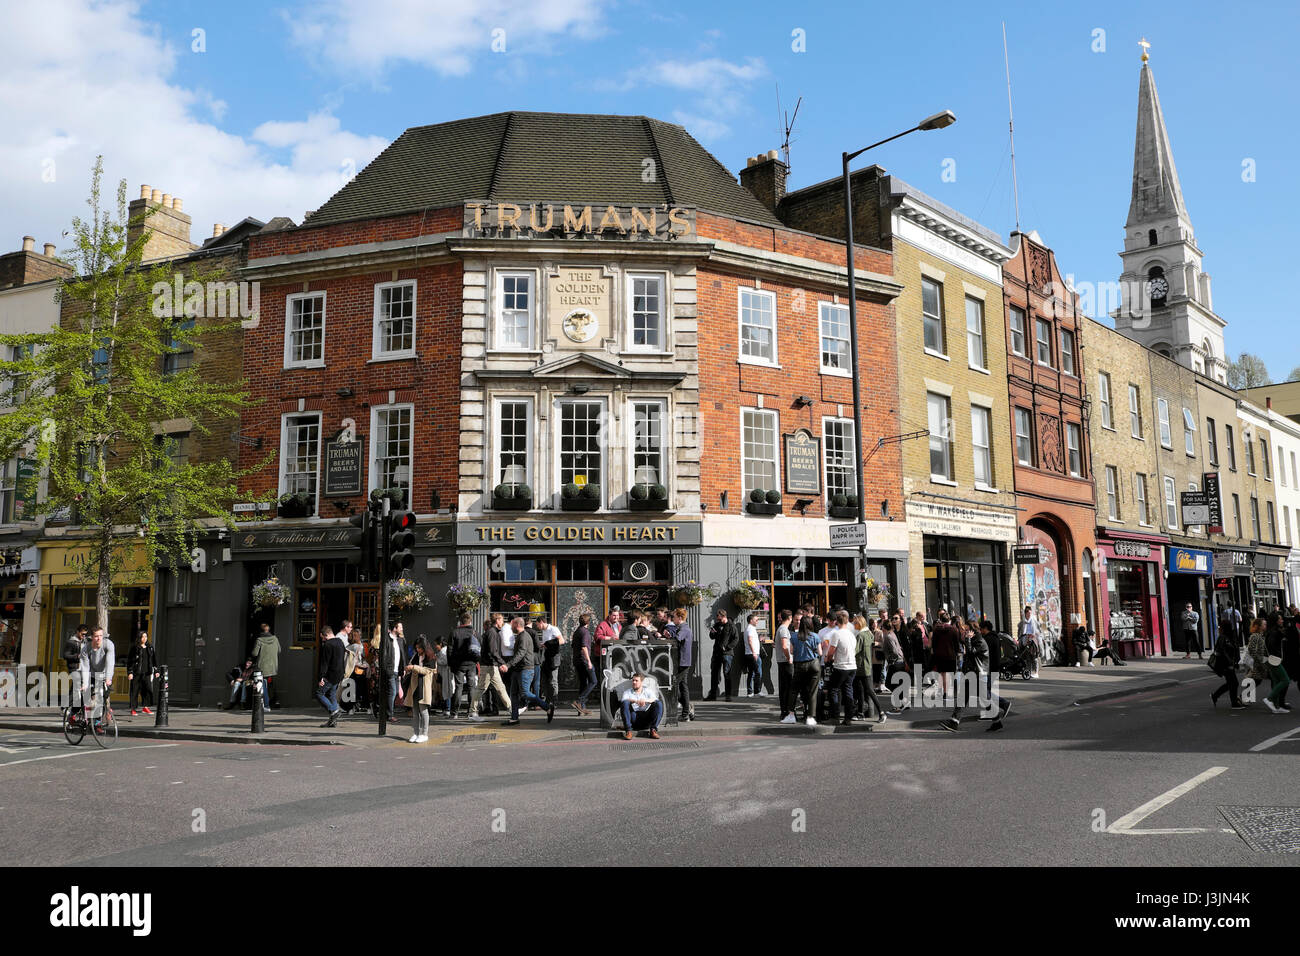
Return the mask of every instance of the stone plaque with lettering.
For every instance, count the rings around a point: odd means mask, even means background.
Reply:
[[[600,347],[603,340],[615,335],[611,324],[613,279],[602,266],[560,266],[547,277],[548,307],[548,329],[547,338],[555,342],[558,349],[587,349]]]

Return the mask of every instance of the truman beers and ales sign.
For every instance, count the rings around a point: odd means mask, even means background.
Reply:
[[[693,235],[695,231],[695,210],[669,205],[641,206],[588,204],[584,205],[530,202],[472,202],[466,204],[464,233],[468,237],[509,237],[551,235],[582,238],[614,236],[618,237],[671,240]]]
[[[821,451],[820,440],[813,437],[809,431],[802,428],[791,434],[784,435],[785,447],[785,491],[792,494],[821,495]]]
[[[357,441],[343,442],[335,441],[325,443],[325,456],[324,493],[327,496],[356,495],[361,493],[361,443]]]

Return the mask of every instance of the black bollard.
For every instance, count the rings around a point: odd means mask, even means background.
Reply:
[[[158,686],[156,718],[155,727],[167,727],[169,718],[169,671],[167,665],[160,665],[156,670]]]
[[[258,671],[253,674],[252,682],[254,691],[251,712],[251,733],[258,734],[265,732],[264,685],[264,676]]]
[[[390,676],[381,670],[380,679],[378,683],[379,692],[378,713],[379,726],[378,731],[379,736],[386,736],[388,717],[388,697]]]

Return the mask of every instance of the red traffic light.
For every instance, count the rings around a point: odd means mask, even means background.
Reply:
[[[392,516],[392,530],[394,531],[415,529],[416,519],[414,513],[407,511],[398,512]]]

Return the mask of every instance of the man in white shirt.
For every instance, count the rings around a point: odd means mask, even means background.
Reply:
[[[838,710],[842,725],[851,726],[854,707],[853,684],[857,671],[856,654],[857,636],[848,625],[849,619],[847,612],[839,611],[835,617],[835,626],[825,639],[824,652],[827,663],[832,664],[832,673],[827,702],[827,710],[830,715]]]
[[[542,661],[540,669],[540,689],[534,689],[534,696],[540,696],[551,702],[558,700],[560,661],[560,649],[565,640],[560,629],[550,622],[548,617],[544,614],[537,618],[535,626],[542,648]]]
[[[95,627],[82,650],[79,665],[83,705],[93,704],[93,717],[97,720],[100,716],[114,677],[115,659],[115,647],[103,628]]]
[[[643,674],[637,673],[632,678],[632,685],[623,692],[621,705],[625,727],[624,738],[630,741],[636,732],[648,729],[648,736],[653,739],[659,739],[658,727],[662,719],[662,707],[658,699],[658,695],[645,686]]]
[[[756,625],[760,615],[752,612],[747,618],[745,632],[745,658],[747,689],[748,696],[762,696],[762,672],[760,639]]]

